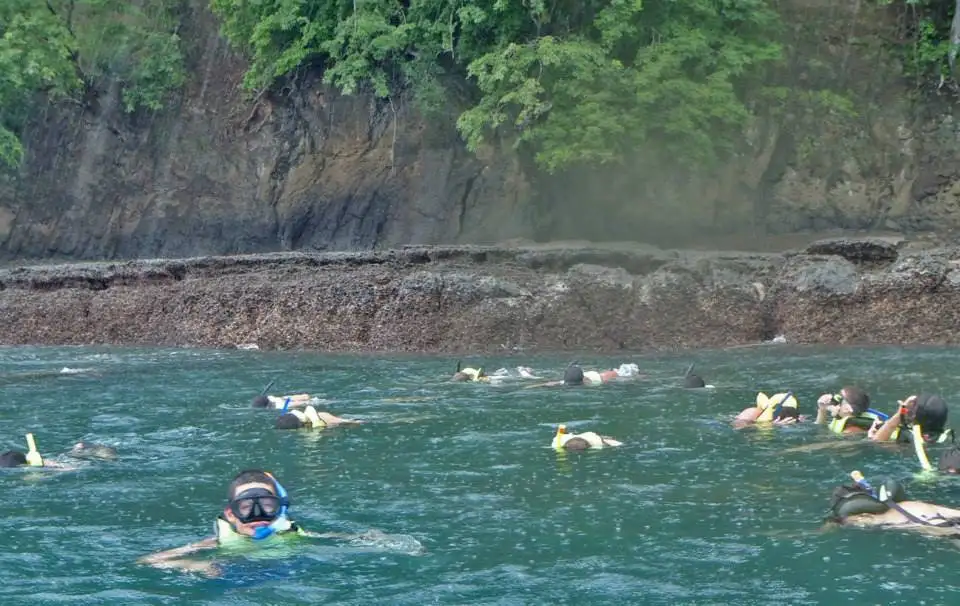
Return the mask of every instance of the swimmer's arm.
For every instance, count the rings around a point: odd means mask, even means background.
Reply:
[[[559,385],[563,385],[563,381],[549,381],[551,382],[540,383],[532,385],[526,386],[525,385],[524,389],[530,389],[542,387],[547,387]]]
[[[361,424],[365,421],[355,419],[351,419],[339,417],[326,412],[317,412],[317,416],[328,426],[332,426],[342,424]]]
[[[48,468],[55,469],[63,471],[69,471],[76,470],[76,467],[55,461],[44,459],[43,464],[43,468]]]
[[[900,424],[900,411],[889,417],[875,432],[871,429],[868,433],[868,438],[875,441],[889,441],[894,431]]]
[[[216,537],[209,537],[200,541],[177,548],[163,551],[139,558],[136,563],[143,565],[148,565],[160,569],[174,569],[191,572],[216,573],[217,569],[212,562],[201,562],[182,559],[184,556],[217,548],[218,544]]]
[[[828,394],[823,394],[818,400],[818,407],[817,416],[815,422],[817,424],[825,424],[828,419],[828,413],[827,409],[833,398]]]

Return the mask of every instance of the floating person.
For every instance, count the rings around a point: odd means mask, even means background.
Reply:
[[[458,359],[456,370],[454,374],[451,378],[451,381],[458,382],[489,382],[489,378],[484,372],[482,367],[477,368],[467,367],[463,368],[460,361]]]
[[[558,450],[562,450],[581,451],[591,449],[600,449],[606,447],[614,447],[621,446],[622,442],[616,440],[608,436],[602,436],[594,432],[587,432],[575,434],[570,434],[566,433],[566,425],[559,425],[556,433],[551,443],[551,447]]]
[[[934,442],[941,443],[954,440],[953,430],[946,428],[948,416],[948,406],[941,396],[927,393],[912,395],[902,401],[898,401],[899,406],[898,411],[884,421],[878,418],[868,432],[868,437],[872,440],[883,442],[909,442],[917,435],[926,443]],[[919,434],[912,429],[915,427],[919,428]]]
[[[755,406],[744,409],[733,421],[733,425],[738,428],[753,424],[761,424],[786,425],[804,421],[806,417],[799,414],[798,403],[792,392],[778,393],[768,397],[764,392],[759,392],[756,397]]]
[[[831,432],[839,434],[868,432],[877,419],[886,420],[886,415],[870,408],[870,400],[868,394],[858,387],[847,386],[842,388],[840,392],[835,394],[822,394],[818,400],[818,411],[816,419],[816,424],[827,424]]]
[[[859,472],[855,471],[851,475],[855,481],[853,485],[838,487],[833,494],[830,521],[849,526],[890,528],[916,531],[928,534],[941,535],[956,537],[960,536],[960,510],[920,501],[908,501],[903,487],[894,480],[886,480],[879,491],[875,491]]]
[[[137,563],[164,569],[173,569],[189,572],[199,572],[212,577],[221,572],[215,562],[190,560],[187,556],[223,548],[252,547],[265,545],[293,537],[356,539],[364,537],[367,533],[356,535],[340,533],[313,533],[305,530],[289,517],[291,503],[287,492],[271,473],[257,469],[243,470],[232,480],[228,488],[227,504],[215,520],[215,535],[178,548],[159,552],[139,558]]]
[[[684,374],[683,385],[684,389],[715,389],[714,385],[707,384],[701,376],[693,373],[696,364],[691,363],[688,367]]]
[[[526,389],[545,387],[561,386],[572,387],[604,384],[622,378],[631,378],[639,376],[637,364],[623,364],[617,369],[601,371],[584,371],[578,362],[573,362],[565,369],[563,379],[559,381],[551,381],[527,386]]]
[[[103,444],[80,441],[75,444],[67,454],[71,457],[81,459],[93,459],[107,461],[117,460],[117,452],[116,448]]]
[[[322,402],[318,397],[305,393],[296,394],[281,396],[266,395],[262,394],[253,398],[252,403],[252,408],[267,409],[300,408],[310,405],[316,406]]]
[[[11,468],[23,466],[42,468],[50,468],[62,470],[73,470],[74,468],[59,462],[46,459],[43,458],[37,449],[33,433],[27,433],[26,438],[28,449],[26,453],[16,450],[11,450],[0,454],[0,468]]]
[[[938,468],[941,473],[952,475],[960,475],[960,447],[955,445],[943,452],[939,458],[938,463]]]
[[[343,424],[360,424],[364,421],[338,417],[326,412],[318,412],[313,406],[309,406],[303,411],[295,410],[291,410],[277,417],[275,424],[275,429],[322,429]]]

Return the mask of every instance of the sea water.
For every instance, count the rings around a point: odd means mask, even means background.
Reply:
[[[859,468],[870,480],[890,476],[905,480],[909,497],[960,507],[960,483],[917,481],[912,450],[835,437],[813,424],[769,430],[733,430],[729,421],[757,395],[793,389],[805,414],[814,414],[817,396],[854,383],[869,390],[875,407],[892,413],[898,399],[924,390],[940,393],[951,403],[960,402],[959,351],[945,348],[828,349],[769,346],[659,356],[579,356],[584,368],[600,370],[636,362],[643,376],[598,387],[526,389],[536,380],[520,379],[514,369],[521,364],[547,380],[560,378],[570,356],[488,356],[462,359],[463,364],[511,375],[497,384],[450,383],[456,358],[336,356],[313,353],[129,348],[0,348],[0,450],[25,449],[24,433],[33,432],[45,457],[78,466],[75,471],[0,470],[0,511],[5,527],[0,554],[0,604],[564,604],[951,604],[960,599],[956,575],[960,551],[952,541],[893,531],[823,528],[831,491]],[[250,467],[271,470],[291,494],[291,516],[311,531],[357,533],[375,529],[385,534],[369,541],[310,540],[265,558],[215,555],[222,574],[217,578],[140,566],[137,557],[209,536],[233,475]],[[271,380],[270,394],[310,392],[331,413],[366,421],[317,432],[273,430],[276,411],[253,410],[249,401]],[[560,455],[548,446],[560,422],[571,432],[594,431],[625,442],[621,448]],[[75,462],[62,455],[79,439],[116,446],[117,461]],[[690,363],[715,389],[684,390],[681,378]],[[841,441],[844,447],[785,453],[786,448]]]

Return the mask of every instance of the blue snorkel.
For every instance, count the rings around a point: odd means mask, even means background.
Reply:
[[[876,415],[881,421],[886,421],[889,419],[889,415],[872,408],[867,408],[866,412]]]
[[[284,404],[281,410],[281,414],[283,414],[287,413],[291,399],[290,397],[287,397],[284,402]],[[278,486],[279,488],[279,483]]]
[[[289,508],[289,500],[287,492],[284,488],[269,472],[268,474],[273,481],[277,491],[277,495],[280,500],[280,509],[276,518],[269,526],[255,528],[252,537],[255,540],[262,540],[267,538],[278,532],[284,531],[290,529],[290,522],[286,515]]]

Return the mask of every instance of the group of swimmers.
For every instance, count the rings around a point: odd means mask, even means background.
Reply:
[[[144,556],[137,561],[150,566],[216,575],[220,569],[211,561],[194,561],[187,556],[219,548],[250,545],[283,537],[311,537],[349,540],[383,534],[376,530],[358,535],[339,533],[316,533],[305,530],[289,517],[290,499],[282,484],[270,473],[259,468],[239,472],[227,487],[226,504],[216,517],[213,535],[188,545]],[[932,473],[925,445],[949,443],[953,446],[939,457],[940,472],[960,475],[960,449],[954,443],[953,431],[947,428],[948,408],[942,396],[924,393],[907,397],[890,414],[871,408],[869,395],[859,387],[847,386],[837,392],[819,396],[814,423],[826,425],[833,434],[864,434],[870,440],[880,442],[912,442],[923,469]],[[960,537],[960,510],[907,499],[902,484],[888,479],[875,488],[858,472],[851,473],[853,484],[838,487],[832,496],[830,521],[859,526],[889,526]],[[338,416],[317,409],[324,401],[305,393],[283,396],[267,395],[272,382],[251,402],[254,408],[280,411],[273,424],[278,429],[306,429],[319,430],[340,425],[356,425],[363,421]],[[734,427],[790,425],[807,421],[810,417],[800,414],[799,402],[791,391],[772,395],[758,394],[754,405],[741,411],[733,421]],[[641,378],[637,364],[622,364],[618,369],[584,370],[576,361],[565,368],[562,379],[534,383],[525,388],[590,386]],[[619,440],[593,432],[567,433],[565,425],[559,425],[550,445],[557,450],[583,451],[623,445]],[[41,457],[32,434],[27,434],[28,452],[8,451],[0,455],[0,467],[26,466],[71,469],[75,467]],[[480,368],[458,366],[450,380],[458,382],[496,383],[514,375],[503,368],[489,376]],[[80,441],[66,455],[75,458],[113,460],[118,455],[113,447]],[[681,384],[686,389],[713,389],[698,375],[689,366]],[[529,367],[516,367],[519,379],[540,381]]]
[[[858,434],[873,442],[911,444],[924,474],[933,477],[936,473],[960,475],[960,448],[956,444],[953,430],[947,427],[948,405],[938,394],[924,393],[911,395],[899,401],[896,409],[888,413],[872,408],[868,393],[856,386],[847,386],[836,392],[821,395],[817,401],[815,424],[826,425],[832,434],[852,436]],[[852,484],[838,486],[831,497],[829,522],[844,525],[900,528],[956,538],[960,537],[960,510],[920,501],[907,500],[905,490],[899,481],[888,477],[875,488],[857,471],[852,471]],[[743,410],[733,421],[734,427],[741,428],[753,425],[789,425],[806,421],[808,417],[800,413],[798,403],[791,391],[772,395],[758,394],[756,404]],[[929,461],[926,447],[937,444],[948,444],[939,457],[937,470]]]

